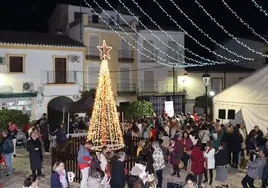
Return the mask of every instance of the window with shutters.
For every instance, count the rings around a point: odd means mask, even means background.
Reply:
[[[178,47],[176,43],[177,42],[171,41],[169,41],[168,44],[169,48],[167,48],[167,52],[168,56],[167,59],[169,62],[173,62],[177,60],[177,53],[176,53],[178,49]]]
[[[95,34],[93,35],[89,35],[89,42],[87,50],[87,57],[90,58],[99,58],[99,49],[98,51],[97,46],[99,46],[99,40],[100,42],[99,35],[95,35]]]
[[[176,72],[170,71],[168,71],[168,80],[165,84],[165,91],[167,92],[171,92],[175,91],[176,93],[177,89],[177,83],[176,76]],[[175,79],[174,81],[174,77],[175,75]]]
[[[215,93],[216,94],[222,91],[223,89],[223,78],[211,78],[211,91],[214,91]]]
[[[143,44],[144,49],[148,49],[147,50],[143,50],[143,54],[145,54],[141,56],[141,61],[145,63],[148,62],[154,62],[156,59],[156,52],[154,48],[153,47],[153,41],[151,40],[145,40],[144,39]]]
[[[57,84],[64,84],[68,82],[67,79],[67,69],[66,58],[55,58],[54,62],[55,62],[54,68],[55,67],[54,79],[54,83]]]
[[[11,55],[13,56],[9,56],[8,61],[9,59],[9,63],[8,65],[9,71],[7,72],[12,73],[23,73],[25,72],[24,68],[25,70],[25,55]]]
[[[127,65],[124,65],[120,66],[120,76],[119,91],[122,92],[129,92],[131,91],[131,87],[130,82],[131,78],[130,71],[131,71],[129,66]]]
[[[146,92],[154,92],[155,90],[154,75],[154,71],[144,71],[144,78],[143,91]]]
[[[121,46],[120,50],[119,59],[120,61],[124,61],[128,60],[126,61],[132,60],[130,61],[134,60],[134,55],[130,45],[131,44],[131,40],[127,37],[123,38],[121,38]]]

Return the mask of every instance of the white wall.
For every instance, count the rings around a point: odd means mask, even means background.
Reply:
[[[139,52],[137,52],[137,69],[145,69],[144,71],[142,70],[137,72],[138,84],[139,91],[143,90],[142,89],[142,83],[144,80],[144,72],[147,71],[154,71],[154,75],[155,85],[159,85],[159,88],[163,87],[163,82],[167,83],[168,79],[168,72],[173,70],[172,69],[171,67],[165,67],[159,68],[164,65],[162,65],[155,62],[155,63],[142,62],[142,54]],[[152,30],[153,34],[152,34],[149,31],[145,30],[141,30],[139,31],[140,35],[138,35],[138,41],[142,46],[143,44],[144,38],[148,40],[149,41],[153,41],[153,45],[155,46],[162,51],[166,53],[167,53],[168,49],[165,45],[160,42],[157,38],[152,35],[155,34],[163,43],[168,44],[169,41],[173,41],[166,34],[160,31],[156,30]],[[170,31],[168,31],[169,35],[176,41],[181,44],[184,45],[184,33],[180,32]],[[153,53],[157,51],[157,56],[162,58],[165,59],[168,57],[162,53],[154,48],[154,52]],[[183,75],[184,73],[184,69],[176,69],[176,72],[177,76]],[[146,51],[139,45],[137,45],[137,48],[142,52]],[[178,46],[178,51],[181,51],[183,55],[185,51]],[[184,61],[184,57],[181,57],[180,61]],[[159,58],[157,59],[161,61]]]
[[[83,35],[84,30],[83,26],[80,22],[80,24],[78,24],[69,29],[69,33],[68,36],[73,39],[82,43],[83,43],[83,39],[84,33]],[[81,34],[81,30],[82,28],[82,32]],[[82,39],[81,37],[82,34]]]
[[[26,54],[25,63],[25,73],[19,73],[7,74],[8,68],[6,65],[0,65],[0,73],[3,77],[3,85],[9,85],[13,87],[13,92],[23,92],[22,87],[23,82],[32,82],[34,85],[35,92],[39,86],[44,86],[44,90],[43,95],[44,95],[43,102],[36,106],[35,113],[35,117],[39,117],[43,113],[47,111],[47,103],[52,99],[58,96],[66,96],[72,98],[73,94],[78,94],[79,89],[83,88],[83,52],[73,51],[63,51],[43,50],[21,49],[6,49],[0,48],[0,56],[4,57],[8,54]],[[46,71],[53,71],[53,56],[61,56],[76,55],[80,56],[80,63],[73,63],[68,60],[67,63],[68,71],[76,71],[76,84],[72,85],[52,85],[47,85],[46,80],[47,76]]]
[[[214,51],[219,54],[220,54],[225,57],[233,59],[240,60],[239,65],[242,66],[254,69],[256,70],[264,65],[265,59],[265,57],[263,57],[260,55],[250,51],[246,48],[237,43],[236,41],[231,39],[226,43],[224,45],[225,47],[234,52],[245,57],[254,59],[254,61],[250,61],[239,58],[228,52],[219,47]],[[265,53],[265,43],[263,42],[254,41],[241,38],[238,38],[239,40],[251,48],[258,52]],[[222,61],[222,59],[217,56],[215,56],[218,61]]]
[[[76,12],[80,12],[80,6],[77,6],[69,5],[68,16],[69,23],[70,23],[74,21],[74,13]],[[92,17],[93,14],[94,16],[94,12],[88,7],[81,7],[81,12],[86,14],[90,17]],[[114,11],[109,10],[105,10],[105,12],[111,16],[112,18],[117,19],[117,17],[118,17]],[[133,16],[129,15],[122,15],[127,22],[132,22],[130,21],[135,20]],[[103,19],[108,20],[109,20],[109,18],[106,14],[102,13],[98,13]],[[125,23],[122,21],[120,21],[120,23]],[[100,21],[101,23],[101,20]]]
[[[194,103],[194,99],[199,96],[201,96],[205,94],[205,88],[202,77],[203,73],[194,73],[188,72],[188,75],[186,83],[187,99],[187,103],[185,107],[186,108],[185,111],[188,112],[192,112],[193,110]],[[239,82],[239,78],[243,77],[244,78],[250,75],[252,73],[209,73],[212,79],[213,78],[222,78],[223,80],[223,89],[224,89],[231,86]],[[211,90],[211,85],[209,85],[208,88],[208,92],[212,91]]]

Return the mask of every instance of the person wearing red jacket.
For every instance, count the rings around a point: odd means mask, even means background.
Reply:
[[[196,180],[198,180],[198,186],[201,187],[203,173],[205,172],[204,164],[205,160],[202,150],[202,146],[201,142],[198,141],[196,145],[194,147],[193,145],[191,158],[192,164],[192,171],[194,174]]]
[[[78,165],[81,171],[82,177],[82,179],[80,185],[81,188],[86,188],[87,186],[87,182],[89,175],[89,171],[92,159],[92,156],[90,154],[90,149],[92,148],[93,144],[93,142],[91,141],[86,141],[84,145],[80,145],[78,153],[78,159],[77,157],[78,163]]]

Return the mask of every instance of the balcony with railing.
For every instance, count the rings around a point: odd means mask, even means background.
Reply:
[[[97,47],[87,47],[86,55],[86,59],[89,60],[93,59],[94,60],[99,60],[100,59],[100,55],[99,51]]]
[[[42,85],[43,84],[76,84],[77,78],[77,72],[75,71],[67,71],[64,70],[60,71],[41,71],[40,77]]]
[[[134,51],[130,50],[119,50],[119,54],[118,59],[119,62],[129,62],[134,63]]]
[[[144,63],[155,63],[157,60],[157,51],[151,51],[151,53],[147,51],[144,50],[142,53],[143,53],[141,56],[141,62]]]
[[[133,84],[129,83],[117,83],[117,94],[120,95],[136,95],[137,91],[136,93],[136,84],[132,83]]]
[[[176,82],[174,88],[173,86],[173,82],[154,82],[150,81],[146,82],[140,82],[139,94],[141,95],[158,94],[158,95],[165,94],[173,93],[173,90],[176,93],[180,93],[184,92],[184,88],[183,88],[178,84]]]

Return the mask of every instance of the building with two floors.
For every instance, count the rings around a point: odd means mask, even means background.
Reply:
[[[50,33],[55,33],[59,28],[64,33],[73,39],[82,42],[86,47],[86,53],[84,61],[84,90],[89,90],[97,87],[98,75],[101,61],[99,56],[99,52],[96,47],[101,44],[103,40],[106,40],[107,45],[112,46],[111,57],[109,61],[109,66],[113,91],[116,99],[117,105],[121,103],[137,100],[137,74],[136,52],[130,44],[135,45],[133,39],[137,40],[135,31],[130,27],[125,24],[124,25],[122,20],[118,18],[114,11],[106,11],[106,14],[110,15],[112,19],[109,19],[108,16],[100,12],[101,18],[97,15],[88,7],[82,7],[70,5],[58,4],[50,18],[48,24]],[[122,15],[127,22],[135,27],[133,16],[127,15]],[[102,20],[103,19],[112,26],[111,27],[119,33],[121,37],[107,26]],[[117,22],[124,30],[124,32],[117,27],[114,22]]]
[[[43,113],[48,113],[48,117],[57,110],[62,110],[64,103],[69,103],[79,98],[79,91],[83,89],[83,74],[85,48],[83,44],[59,33],[57,34],[48,34],[28,32],[0,31],[0,103],[2,108],[22,110],[30,115],[32,119],[39,119]]]
[[[137,53],[137,69],[140,71],[137,71],[138,95],[138,99],[144,99],[153,102],[155,113],[160,115],[165,107],[165,101],[173,100],[175,113],[183,112],[184,110],[183,100],[185,96],[184,87],[183,83],[181,81],[186,70],[182,69],[179,69],[166,66],[157,63],[159,60],[160,62],[164,59],[171,63],[176,63],[176,60],[184,61],[184,49],[179,47],[178,43],[184,46],[184,33],[177,30],[171,29],[166,30],[171,38],[161,31],[154,28],[150,30],[140,29],[139,32],[138,39],[139,43],[143,45],[143,47],[150,51],[150,53],[139,46],[138,45],[138,49],[143,53]],[[183,55],[179,55],[171,49],[173,49]],[[154,44],[159,50],[153,47]]]
[[[184,45],[184,33],[177,30],[171,31],[167,31],[177,42],[173,41],[162,32],[156,29],[151,29],[150,32],[140,27],[137,20],[132,16],[127,14],[124,10],[119,17],[114,11],[106,10],[104,12],[96,10],[99,15],[95,14],[93,10],[88,7],[82,7],[70,5],[65,5],[59,4],[55,9],[49,20],[49,32],[53,33],[58,29],[62,30],[65,34],[78,41],[82,41],[87,48],[84,70],[88,70],[84,78],[84,88],[87,89],[95,88],[97,83],[98,73],[100,65],[99,53],[96,47],[102,40],[106,40],[107,44],[113,47],[111,54],[112,59],[109,62],[109,64],[115,97],[118,105],[122,107],[134,100],[141,99],[150,100],[154,105],[156,113],[160,113],[164,107],[164,101],[172,99],[176,94],[175,111],[179,112],[183,110],[182,100],[183,94],[183,88],[177,84],[177,76],[184,75],[184,69],[177,70],[158,64],[157,61],[161,61],[160,57],[169,61],[176,59],[185,60],[179,56],[160,42],[154,35],[156,35],[162,42],[181,53],[184,54],[184,50],[179,48],[176,42],[181,44]],[[154,45],[174,59],[167,59],[166,55],[155,49],[152,45]],[[147,57],[138,52],[142,52],[151,58]],[[125,23],[120,16],[122,16],[128,24]],[[145,51],[144,48],[152,52],[150,53]],[[111,26],[106,26],[107,22]],[[137,45],[136,41],[142,45]],[[136,51],[133,46],[138,49]],[[111,28],[117,32],[112,31]],[[121,29],[117,26],[120,25]],[[173,93],[173,87],[175,90]]]

